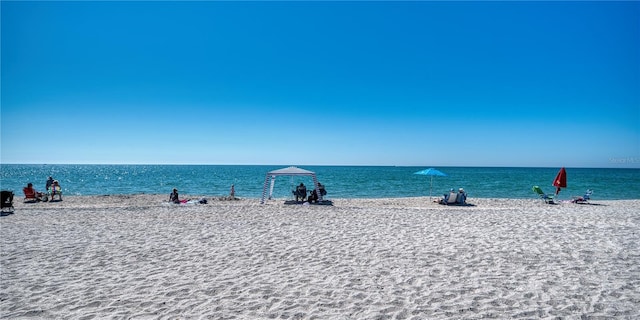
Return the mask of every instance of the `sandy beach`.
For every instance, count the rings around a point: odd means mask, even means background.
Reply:
[[[173,205],[165,202],[169,195],[97,196],[68,196],[61,202],[25,204],[16,194],[14,214],[0,217],[1,239],[0,272],[0,317],[4,319],[28,318],[45,319],[199,319],[409,319],[554,318],[640,319],[640,200],[594,201],[592,205],[565,203],[550,206],[536,199],[468,199],[475,206],[451,207],[431,203],[428,197],[392,199],[333,199],[334,206],[285,205],[282,198],[260,206],[258,198],[233,201],[209,200],[208,204]]]

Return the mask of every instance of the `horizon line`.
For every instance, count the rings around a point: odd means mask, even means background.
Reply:
[[[169,166],[280,166],[287,167],[291,166],[300,167],[306,166],[321,167],[396,167],[419,168],[423,167],[428,168],[434,167],[449,168],[544,168],[552,169],[557,168],[586,169],[640,169],[640,166],[635,167],[619,166],[602,167],[580,166],[535,166],[513,165],[397,165],[375,164],[288,164],[226,164],[222,163],[218,164],[204,163],[0,163],[0,165],[38,165],[42,166],[53,165],[112,165],[116,166],[121,165],[141,165],[160,166],[164,165]]]

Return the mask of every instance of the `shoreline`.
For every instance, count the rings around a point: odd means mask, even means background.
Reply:
[[[231,185],[235,186],[237,196],[249,198],[260,198],[263,193],[265,174],[280,167],[230,166],[226,167],[156,166],[135,168],[131,167],[82,165],[75,167],[30,167],[18,165],[4,168],[3,187],[21,195],[23,187],[31,181],[39,192],[44,190],[46,177],[53,175],[62,185],[64,194],[83,196],[114,194],[169,194],[174,187],[182,194],[203,195],[209,197],[225,196],[229,194]],[[529,167],[514,168],[494,167],[490,168],[446,167],[444,172],[450,176],[433,179],[433,187],[429,177],[414,174],[423,167],[342,167],[330,166],[320,167],[302,167],[316,172],[318,180],[326,186],[329,197],[336,198],[419,197],[428,196],[440,196],[452,189],[465,188],[470,198],[489,198],[500,197],[522,199],[531,199],[537,196],[531,189],[537,184],[546,192],[554,192],[555,188],[551,186],[553,177],[557,174],[557,169]],[[588,189],[594,190],[593,199],[611,200],[639,198],[640,190],[637,183],[640,179],[640,170],[587,169],[577,168],[567,172],[570,176],[569,187],[563,189],[559,197],[569,199],[573,196],[583,196]],[[295,184],[302,182],[310,186],[313,182],[308,178],[281,178],[274,184],[273,195],[279,198],[290,197]]]
[[[525,208],[568,206],[610,206],[616,204],[637,204],[640,208],[640,199],[602,200],[592,200],[584,204],[573,204],[570,199],[556,199],[556,204],[546,204],[542,199],[528,198],[469,198],[466,206],[450,205],[440,205],[435,202],[442,197],[416,197],[364,198],[338,198],[326,197],[325,199],[333,201],[333,206],[365,207],[370,206],[381,207],[440,208],[501,208],[505,207],[514,208],[518,207]],[[168,202],[169,196],[164,194],[111,194],[107,195],[79,195],[63,196],[63,201],[40,202],[28,203],[23,202],[23,197],[15,195],[13,204],[16,209],[21,208],[31,209],[42,208],[83,208],[106,207],[112,206],[121,207],[129,205],[137,207],[142,205],[149,207],[169,205],[178,207],[196,205],[192,203],[177,205]],[[206,199],[208,203],[197,206],[221,204],[239,206],[252,205],[265,206],[278,206],[295,207],[297,204],[284,204],[292,198],[277,198],[266,200],[264,204],[260,204],[260,198],[250,198],[238,197],[231,199],[226,196],[188,195],[181,195],[180,199],[196,200]]]
[[[14,197],[15,213],[0,218],[2,234],[1,247],[0,317],[5,318],[117,318],[322,319],[445,319],[586,317],[607,318],[638,318],[640,312],[640,240],[640,200],[595,200],[593,205],[571,204],[548,205],[538,199],[468,199],[474,206],[446,206],[429,202],[429,197],[361,199],[332,199],[334,206],[284,205],[284,199],[270,200],[264,205],[254,198],[231,201],[212,200],[202,205],[169,205],[168,195],[63,196],[62,202],[22,204],[22,197]],[[201,198],[186,194],[184,198]]]

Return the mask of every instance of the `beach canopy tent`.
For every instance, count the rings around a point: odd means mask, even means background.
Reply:
[[[271,183],[271,186],[269,194],[270,199],[273,191],[273,186],[275,182],[275,178],[278,176],[308,176],[312,177],[315,189],[319,191],[318,181],[315,172],[299,168],[294,166],[292,166],[285,168],[271,171],[267,173],[265,178],[262,195],[261,202],[259,203],[264,204],[268,188]],[[319,201],[322,201],[322,195],[318,192]]]

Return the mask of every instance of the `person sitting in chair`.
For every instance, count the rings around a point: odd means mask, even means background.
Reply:
[[[49,191],[50,199],[50,201],[53,201],[55,196],[57,195],[58,196],[60,201],[62,201],[62,190],[58,180],[54,180],[48,191]]]
[[[316,189],[313,189],[310,193],[309,197],[308,198],[308,202],[311,203],[315,202],[317,203],[319,199],[319,197],[318,193]],[[318,181],[318,189],[320,193],[321,196],[325,196],[327,193],[324,186],[320,183]]]
[[[27,187],[23,188],[23,190],[25,197],[25,202],[32,201],[42,201],[43,193],[39,192],[38,192],[33,188],[33,184],[32,183],[28,183]]]
[[[298,185],[295,192],[296,200],[297,201],[304,201],[306,197],[307,189],[306,191],[306,186],[302,183],[300,183],[299,187]]]
[[[455,192],[453,188],[452,187],[449,191],[449,192],[443,194],[443,198],[441,199],[435,200],[433,201],[442,204],[447,204],[452,193],[453,194],[455,195]]]
[[[327,192],[324,186],[325,185],[323,185],[319,182],[318,181],[318,186],[320,193],[321,196],[323,196],[327,195]]]
[[[466,202],[467,195],[463,188],[459,188],[458,197],[457,195],[456,203],[461,204],[465,204]]]

